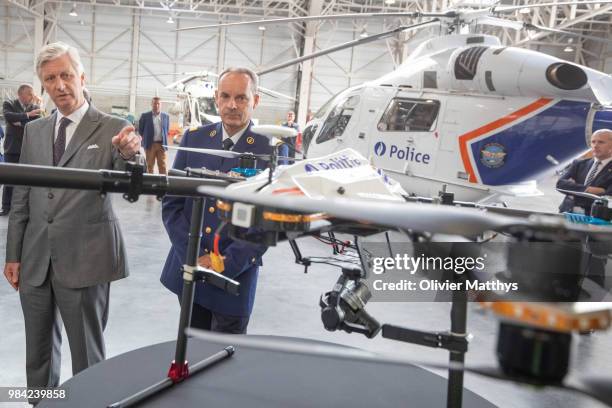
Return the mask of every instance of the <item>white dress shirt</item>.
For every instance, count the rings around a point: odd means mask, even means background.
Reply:
[[[76,110],[66,117],[72,121],[66,128],[66,142],[65,146],[68,147],[74,133],[80,122],[85,115],[89,108],[89,104],[86,100],[85,102]],[[57,138],[59,126],[61,119],[65,116],[57,109],[56,122],[54,132],[54,143]]]

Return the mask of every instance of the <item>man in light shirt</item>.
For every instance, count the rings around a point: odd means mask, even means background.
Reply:
[[[153,173],[156,162],[160,174],[166,174],[166,152],[167,138],[169,130],[169,115],[161,110],[161,100],[157,96],[152,98],[151,107],[151,111],[143,113],[140,118],[138,123],[139,133],[142,137],[143,145],[145,152],[148,173]]]

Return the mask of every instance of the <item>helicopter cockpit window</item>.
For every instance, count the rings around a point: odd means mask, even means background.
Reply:
[[[437,118],[440,106],[439,101],[431,100],[416,100],[396,98],[392,100],[382,117],[377,127],[379,131],[386,132],[402,131],[417,132],[423,132],[430,131]]]
[[[316,113],[314,114],[313,119],[320,119],[324,117],[327,112],[330,105],[334,102],[336,98],[336,97],[341,93],[339,92],[332,97],[322,106],[318,109]]]
[[[359,103],[359,95],[353,95],[346,98],[340,99],[334,108],[333,107],[322,126],[322,128],[316,140],[317,144],[330,140],[343,134],[347,126]]]

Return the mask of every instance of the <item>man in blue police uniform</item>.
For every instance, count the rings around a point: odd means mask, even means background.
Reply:
[[[253,111],[259,102],[257,75],[247,68],[228,68],[220,74],[215,97],[222,121],[186,131],[181,141],[181,147],[233,150],[239,152],[251,152],[257,154],[270,154],[272,149],[267,138],[251,131]],[[222,232],[219,246],[220,252],[224,259],[224,275],[240,282],[240,296],[234,296],[201,282],[197,283],[191,323],[191,327],[229,333],[245,333],[253,306],[259,267],[266,247],[231,240],[226,234]],[[180,270],[186,259],[189,226],[193,199],[181,197],[165,197],[162,206],[162,217],[172,245],[161,276],[161,283],[180,297],[183,282]],[[172,168],[202,167],[225,172],[238,165],[238,159],[229,159],[207,154],[178,151]],[[220,221],[216,213],[216,198],[206,198],[204,227],[198,262],[201,266],[211,268],[212,264],[210,253],[213,249],[214,236]],[[267,163],[258,161],[258,167],[263,168]]]

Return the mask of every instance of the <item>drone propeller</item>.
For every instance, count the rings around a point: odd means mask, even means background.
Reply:
[[[300,196],[274,196],[235,190],[203,186],[197,190],[202,194],[227,200],[305,213],[325,213],[340,219],[356,220],[392,229],[408,230],[471,237],[477,236],[486,231],[494,231],[516,233],[531,231],[567,235],[572,233],[578,236],[588,235],[603,240],[612,240],[612,227],[605,225],[594,225],[571,222],[558,215],[526,214],[522,216],[518,213],[514,216],[498,214],[493,211],[488,211],[450,206],[379,200],[351,199],[342,198],[316,199]]]
[[[507,376],[497,367],[483,367],[469,366],[456,362],[451,362],[447,364],[439,364],[428,362],[423,362],[403,357],[396,354],[392,357],[378,354],[361,349],[345,347],[340,345],[326,344],[301,343],[283,338],[273,339],[269,337],[261,338],[255,336],[222,334],[190,328],[186,328],[186,335],[217,344],[228,344],[263,350],[323,357],[332,359],[357,361],[399,365],[421,366],[429,369],[462,371],[489,378],[539,386],[544,386],[581,393],[607,405],[612,407],[612,383],[609,379],[596,378],[581,380],[582,386],[554,382],[550,383],[544,382],[537,382],[527,379]]]
[[[258,159],[265,160],[267,161],[271,159],[271,154],[256,154],[248,152],[239,152],[227,150],[212,149],[183,147],[177,146],[165,145],[164,147],[168,148],[168,149],[185,151],[212,155],[225,158],[239,158],[245,155],[252,156]],[[301,160],[293,158],[282,156],[276,156],[277,159],[284,160]]]
[[[390,37],[395,34],[406,31],[425,27],[430,25],[439,23],[439,20],[435,19],[411,25],[403,25],[391,30],[366,37],[350,41],[331,47],[306,55],[270,67],[257,72],[258,75],[263,75],[292,65],[324,55],[362,44]]]
[[[234,191],[226,189],[203,186],[197,190],[203,194],[228,200],[306,213],[314,213],[323,212],[341,219],[351,219],[395,229],[400,229],[466,236],[477,236],[485,231],[506,229],[515,226],[527,225],[527,221],[523,219],[493,214],[486,214],[482,211],[446,206],[439,206],[377,200],[331,198],[324,200],[317,200],[305,197],[274,196],[259,194],[249,194],[243,191]]]
[[[577,196],[594,200],[601,200],[603,199],[607,201],[607,199],[606,198],[595,194],[583,192],[561,189],[557,188],[557,191],[564,194]]]

